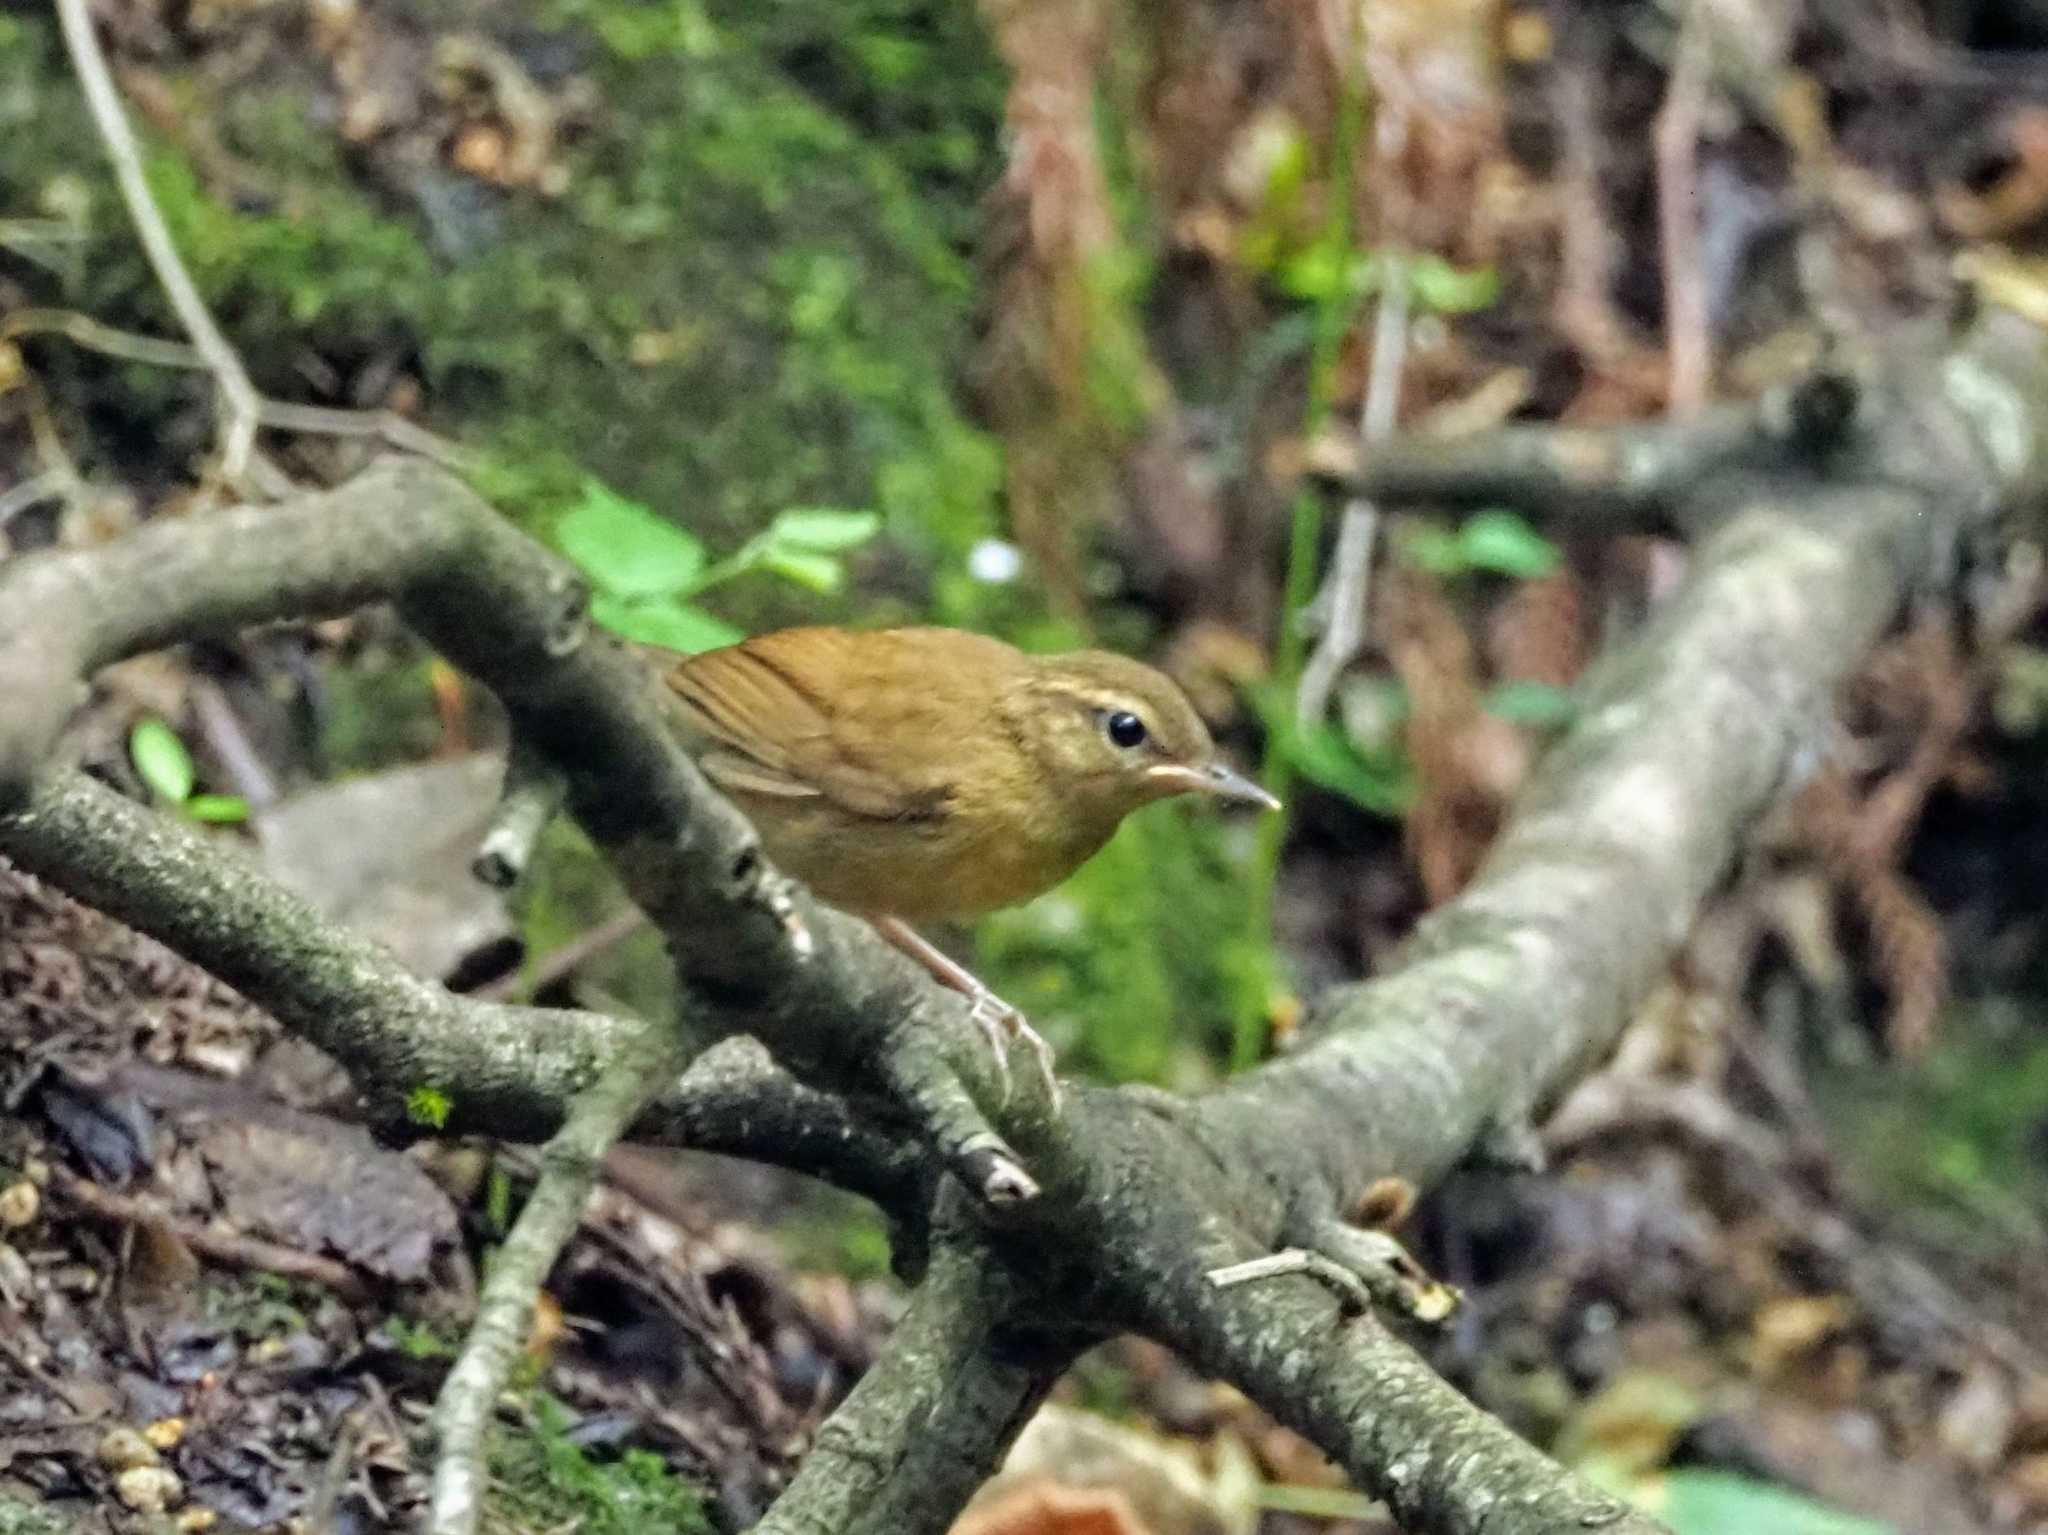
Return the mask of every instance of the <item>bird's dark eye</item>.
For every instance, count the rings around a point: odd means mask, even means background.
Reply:
[[[1143,743],[1147,737],[1147,730],[1142,720],[1135,714],[1125,711],[1110,713],[1105,723],[1106,732],[1113,744],[1120,748],[1133,748]]]

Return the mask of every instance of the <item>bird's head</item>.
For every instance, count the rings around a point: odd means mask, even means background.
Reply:
[[[1152,801],[1189,793],[1270,810],[1280,808],[1278,799],[1221,760],[1206,726],[1182,690],[1164,674],[1127,657],[1097,650],[1036,658],[1023,683],[1022,706],[1005,709],[1006,724],[1053,785],[1067,796],[1080,819],[1116,819]]]

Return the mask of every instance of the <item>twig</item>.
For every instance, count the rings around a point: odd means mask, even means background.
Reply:
[[[333,437],[377,437],[393,448],[414,453],[462,472],[474,466],[474,455],[392,410],[339,409],[279,401],[260,395],[255,408],[259,424],[270,429]],[[211,367],[198,347],[121,330],[73,310],[29,309],[16,312],[0,322],[0,340],[39,334],[57,334],[91,350],[148,365],[202,371]]]
[[[1204,1278],[1212,1288],[1222,1290],[1275,1278],[1306,1274],[1330,1285],[1353,1315],[1370,1309],[1374,1294],[1364,1279],[1333,1259],[1296,1247],[1208,1271]]]
[[[515,1224],[496,1253],[480,1296],[476,1319],[438,1397],[433,1420],[438,1443],[428,1527],[430,1535],[471,1535],[478,1525],[486,1482],[485,1441],[496,1403],[516,1355],[526,1339],[541,1286],[577,1225],[608,1151],[657,1092],[684,1067],[689,1053],[680,1036],[666,1026],[653,1026],[618,1056],[598,1081],[576,1101],[561,1129],[541,1151],[541,1176]]]
[[[1843,442],[1865,400],[1865,391],[1845,376],[1823,372],[1765,392],[1754,401],[1711,408],[1692,419],[1589,428],[1506,426],[1456,439],[1398,435],[1359,457],[1348,440],[1327,440],[1311,445],[1309,472],[1344,490],[1389,505],[1433,504],[1464,511],[1509,504],[1548,523],[1620,531],[1702,531],[1708,520],[1725,517],[1725,504],[1696,494],[1712,478],[1739,472],[1763,474],[1819,464]]]
[[[1298,716],[1305,725],[1322,719],[1337,678],[1362,650],[1368,630],[1370,574],[1379,513],[1373,500],[1355,496],[1346,503],[1329,579],[1321,601],[1325,627],[1303,671],[1297,701]],[[1384,260],[1367,388],[1361,411],[1359,435],[1361,455],[1391,436],[1398,416],[1401,374],[1407,351],[1409,294],[1408,263],[1404,255],[1389,253]]]
[[[34,308],[15,311],[0,322],[0,339],[13,340],[32,335],[60,335],[87,349],[118,358],[159,367],[205,371],[209,364],[197,348],[188,344],[141,335],[109,326],[79,311]]]
[[[334,1535],[334,1518],[341,1495],[346,1486],[356,1450],[363,1435],[363,1424],[359,1417],[352,1416],[344,1422],[329,1454],[305,1514],[303,1526],[311,1535]]]
[[[47,399],[39,381],[31,375],[24,390],[34,455],[44,472],[37,477],[56,485],[55,495],[68,503],[82,496],[87,488],[84,478],[64,444],[50,411]]]
[[[623,1047],[632,1030],[616,1019],[578,1009],[541,1009],[456,997],[409,974],[389,951],[329,924],[297,897],[212,840],[75,772],[47,778],[21,815],[0,814],[0,854],[176,950],[268,1008],[280,1022],[345,1064],[378,1113],[400,1123],[408,1084],[447,1084],[451,1102],[447,1132],[539,1139],[555,1132],[575,1094]],[[645,1141],[751,1158],[827,1180],[874,1200],[896,1215],[914,1219],[928,1201],[932,1172],[916,1144],[860,1123],[839,1098],[798,1085],[752,1038],[737,1038],[712,1047],[665,1091],[635,1132]]]
[[[278,430],[337,437],[378,437],[391,447],[416,454],[463,473],[476,466],[475,456],[392,410],[348,410],[263,399],[259,402],[259,419],[264,426]]]
[[[61,497],[71,489],[75,482],[71,475],[61,470],[45,470],[0,494],[0,532],[16,516],[41,502]]]
[[[1700,119],[1704,107],[1710,58],[1708,29],[1699,4],[1684,5],[1665,98],[1654,123],[1658,216],[1669,362],[1668,411],[1674,417],[1690,417],[1705,407],[1711,391],[1712,347],[1706,289],[1700,262],[1697,160]]]
[[[192,1250],[227,1265],[300,1279],[322,1286],[351,1301],[361,1301],[369,1296],[369,1288],[354,1270],[337,1260],[242,1234],[224,1232],[175,1218],[145,1201],[108,1191],[61,1168],[52,1168],[52,1184],[62,1196],[93,1215],[125,1225],[150,1224],[161,1226]]]
[[[1564,27],[1552,93],[1552,110],[1561,137],[1558,203],[1559,275],[1553,309],[1558,329],[1597,366],[1612,363],[1630,349],[1613,297],[1617,241],[1602,192],[1602,140],[1599,127],[1601,69],[1596,55],[1608,24],[1597,11],[1574,9],[1564,12]]]
[[[213,376],[227,416],[223,439],[222,473],[230,484],[240,484],[252,467],[261,400],[240,359],[212,317],[179,254],[147,182],[140,151],[93,28],[87,0],[55,0],[61,27],[96,127],[115,170],[122,196],[152,267],[179,320]]]
[[[1223,1289],[1267,1279],[1305,1273],[1328,1284],[1353,1313],[1374,1305],[1432,1327],[1443,1322],[1463,1301],[1457,1289],[1434,1279],[1397,1239],[1382,1231],[1361,1229],[1330,1219],[1307,1224],[1304,1245],[1286,1248],[1269,1255],[1211,1270],[1205,1277],[1212,1288]]]
[[[210,677],[197,677],[191,690],[191,703],[200,729],[234,789],[254,811],[273,806],[281,795],[276,775],[261,753],[222,687]]]
[[[508,756],[499,803],[480,843],[471,869],[478,881],[500,891],[512,889],[524,876],[540,838],[561,807],[567,791],[566,780],[552,764],[516,737]]]

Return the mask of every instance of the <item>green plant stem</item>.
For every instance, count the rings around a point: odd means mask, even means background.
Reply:
[[[1273,672],[1290,697],[1296,690],[1308,650],[1302,617],[1316,590],[1318,560],[1324,528],[1324,507],[1319,492],[1304,487],[1292,507],[1289,549]],[[1248,931],[1256,942],[1270,946],[1280,858],[1292,820],[1290,799],[1295,780],[1281,735],[1275,729],[1267,734],[1260,779],[1283,803],[1282,811],[1261,819],[1251,874],[1247,917]],[[1356,312],[1356,301],[1344,283],[1337,283],[1317,301],[1304,436],[1312,441],[1326,426],[1334,408],[1332,383],[1341,347]],[[1339,105],[1333,149],[1335,188],[1328,235],[1347,255],[1353,242],[1358,146],[1371,102],[1363,83],[1348,71]],[[1272,997],[1247,997],[1234,1016],[1229,1070],[1234,1073],[1256,1066],[1266,1049]]]
[[[1263,1510],[1329,1520],[1363,1520],[1383,1515],[1386,1507],[1377,1500],[1347,1488],[1330,1488],[1285,1484],[1269,1484],[1259,1490],[1258,1503]]]

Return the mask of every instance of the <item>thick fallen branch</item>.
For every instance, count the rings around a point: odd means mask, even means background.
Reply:
[[[890,1346],[823,1427],[796,1477],[752,1535],[924,1535],[949,1529],[958,1510],[997,1467],[1004,1451],[1073,1356],[1076,1347],[1042,1347],[1026,1357],[1005,1353],[996,1336],[998,1320],[1014,1313],[1022,1298],[1000,1266],[959,1240],[944,1242]]]
[[[566,773],[571,803],[669,937],[700,1001],[821,1081],[881,1096],[915,1115],[924,1139],[987,1193],[955,1133],[963,1123],[997,1124],[1047,1186],[1043,1199],[944,1226],[910,1324],[822,1438],[819,1457],[768,1517],[769,1531],[901,1535],[940,1531],[1072,1348],[1127,1326],[1179,1348],[1303,1430],[1417,1531],[1519,1535],[1658,1528],[1576,1482],[1462,1401],[1373,1320],[1351,1321],[1313,1279],[1284,1278],[1217,1291],[1206,1273],[1286,1245],[1352,1257],[1339,1222],[1380,1177],[1425,1183],[1467,1154],[1528,1158],[1531,1121],[1608,1048],[1764,809],[1820,759],[1832,695],[1909,597],[1952,580],[1958,551],[1989,535],[2000,502],[2037,485],[2048,376],[2038,333],[1984,331],[1965,349],[1866,397],[1833,381],[1751,417],[1808,423],[1787,436],[1708,422],[1684,452],[1670,433],[1655,441],[1685,473],[1616,478],[1621,498],[1672,497],[1680,524],[1719,529],[1698,551],[1687,586],[1632,649],[1607,659],[1585,686],[1580,719],[1538,773],[1475,883],[1427,922],[1396,971],[1330,999],[1320,1042],[1195,1105],[1155,1095],[1079,1088],[1057,1123],[1029,1104],[997,1105],[963,1019],[859,932],[766,873],[745,830],[668,741],[652,691],[609,646],[587,643],[562,571],[436,472],[390,469],[312,504],[154,525],[117,546],[0,569],[0,678],[25,705],[0,723],[0,787],[33,785],[30,811],[0,822],[0,846],[55,883],[107,905],[70,849],[90,832],[45,819],[63,784],[32,776],[83,674],[97,663],[193,630],[392,596],[442,650],[499,688],[525,737]],[[234,966],[260,1002],[283,961],[255,964],[230,941],[200,961]],[[206,925],[172,911],[115,911],[173,944]],[[1489,443],[1439,457],[1443,483],[1476,484]],[[939,1477],[936,1450],[968,1470]]]

